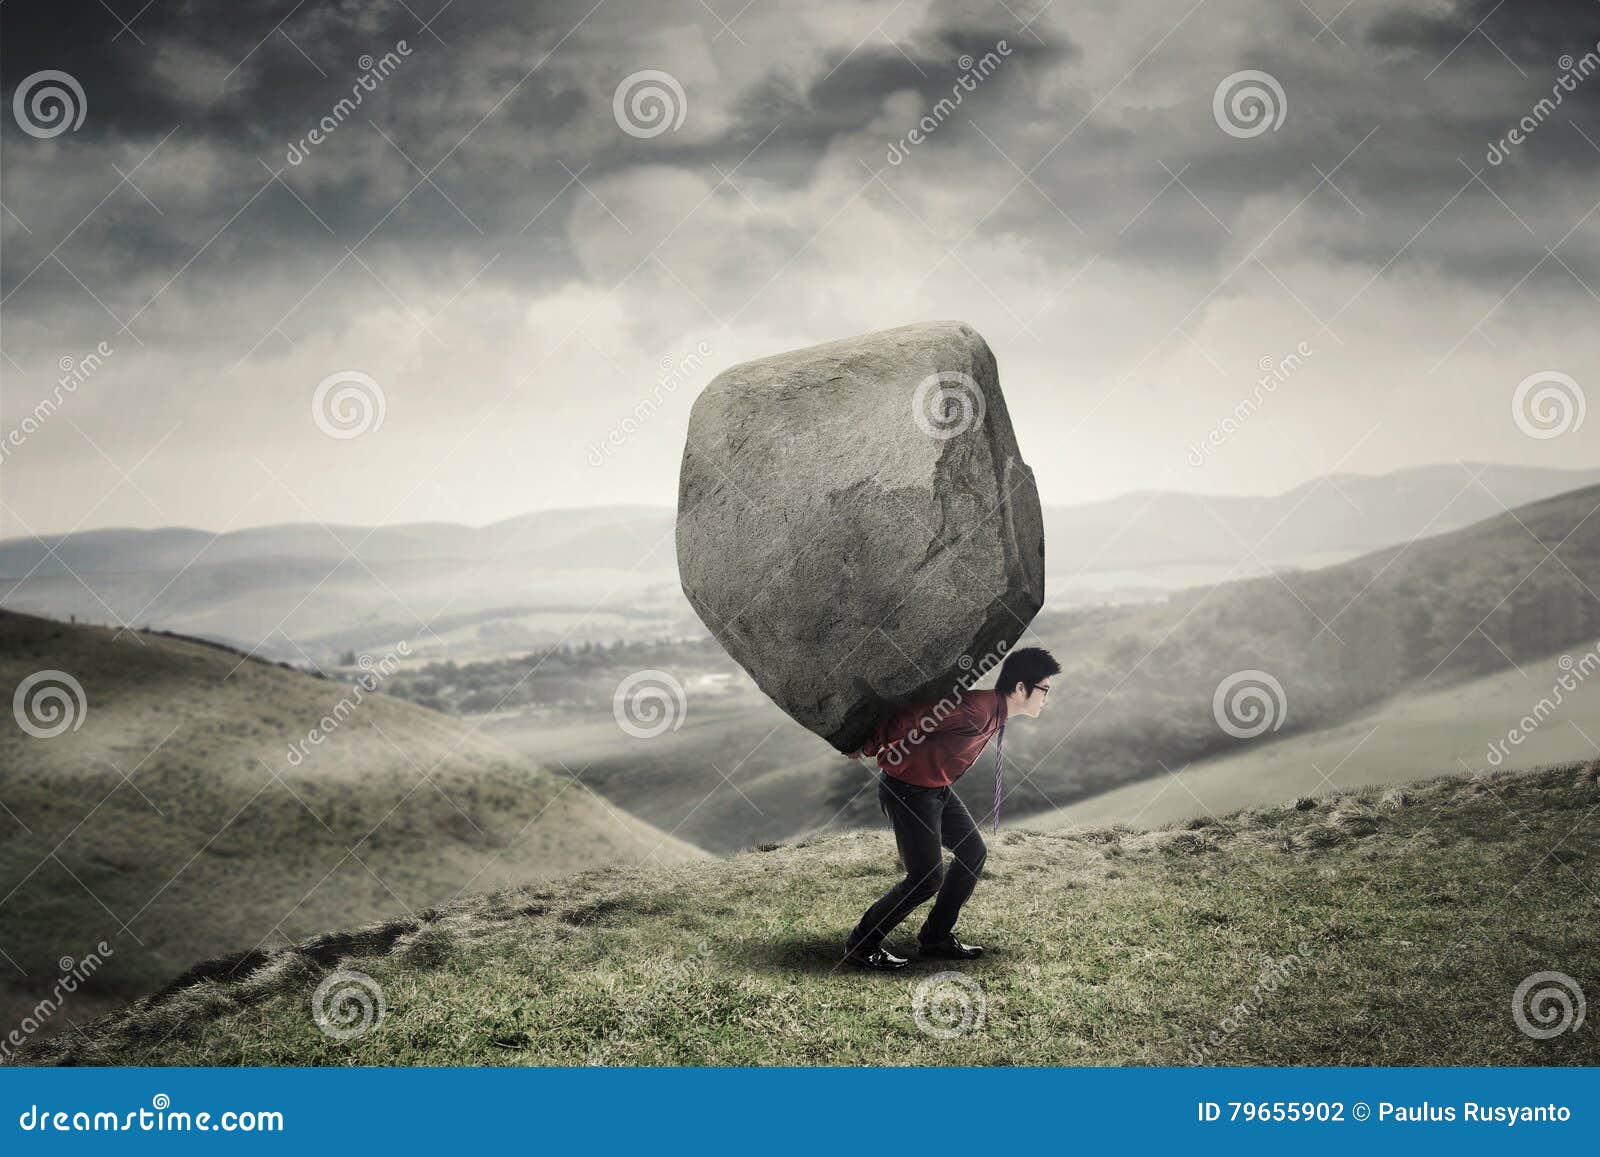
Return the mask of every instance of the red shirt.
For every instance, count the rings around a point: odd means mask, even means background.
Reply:
[[[887,714],[861,751],[868,756],[876,756],[879,768],[886,774],[910,784],[927,787],[948,787],[975,763],[991,737],[1006,722],[1005,699],[997,690],[968,690],[958,702],[953,697],[929,703],[909,704]]]

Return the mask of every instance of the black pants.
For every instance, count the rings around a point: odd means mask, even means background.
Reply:
[[[873,948],[915,909],[932,897],[937,897],[918,935],[923,944],[938,942],[951,934],[961,908],[974,890],[988,850],[968,810],[951,788],[920,787],[880,774],[879,802],[891,821],[906,876],[871,906],[846,941],[849,947]],[[947,871],[940,847],[949,848],[954,855]]]

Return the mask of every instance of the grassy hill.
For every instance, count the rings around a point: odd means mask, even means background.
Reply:
[[[1596,1064],[1600,1046],[1594,1022],[1544,1041],[1518,1030],[1510,1006],[1519,983],[1542,970],[1566,972],[1592,995],[1600,991],[1593,879],[1600,860],[1600,787],[1595,766],[1566,765],[1533,772],[1439,779],[1238,813],[1153,831],[1002,832],[962,926],[992,952],[961,968],[966,983],[935,977],[954,966],[922,964],[895,975],[861,975],[838,967],[840,938],[867,903],[897,875],[887,834],[856,834],[649,873],[618,869],[472,896],[402,921],[306,940],[239,967],[227,958],[198,967],[162,992],[29,1051],[24,1060],[86,1064],[1094,1064],[1149,1063]],[[313,1021],[318,986],[356,983],[364,973],[372,1013],[362,1034],[336,1039]],[[919,986],[934,996],[922,1006],[938,1036],[919,1029],[914,1014]],[[334,1022],[355,1006],[326,1003]]]
[[[259,662],[208,644],[66,624],[0,612],[0,688],[8,700],[32,673],[53,668],[76,677],[85,693],[77,727],[50,738],[28,734],[14,713],[0,717],[0,1011],[9,1026],[57,981],[63,957],[83,958],[103,939],[114,949],[77,1011],[127,998],[171,977],[199,957],[247,947],[271,948],[331,925],[403,916],[471,890],[556,876],[605,864],[697,860],[706,854],[614,808],[583,788],[467,731],[458,721],[402,701]],[[327,731],[321,743],[307,740],[312,727]]]
[[[1052,648],[1065,670],[1053,680],[1050,707],[1037,722],[1007,734],[1008,808],[1015,815],[1051,810],[1139,780],[1166,777],[1160,766],[1236,753],[1259,740],[1234,738],[1221,728],[1212,708],[1215,688],[1234,673],[1262,669],[1277,679],[1285,695],[1275,710],[1279,738],[1343,723],[1402,692],[1443,688],[1581,644],[1586,650],[1600,634],[1600,596],[1593,590],[1600,563],[1600,485],[1530,503],[1468,527],[1364,555],[1335,566],[1188,590],[1162,604],[1036,618],[1025,638]],[[992,801],[979,791],[968,805],[987,809]]]
[[[591,720],[486,719],[483,733],[509,747],[581,774],[584,783],[630,812],[701,847],[721,854],[761,843],[793,839],[803,830],[824,824],[840,810],[838,798],[846,787],[853,792],[869,781],[872,769],[842,756],[758,693],[727,703],[706,703],[692,692],[684,727],[642,740],[621,733],[610,714]]]
[[[1271,741],[1265,735],[1236,754],[1193,762],[1175,780],[1165,773],[1028,819],[1027,823],[1046,829],[1119,823],[1155,825],[1206,812],[1220,813],[1280,797],[1316,794],[1350,787],[1403,782],[1426,770],[1450,773],[1473,768],[1491,768],[1490,749],[1500,744],[1502,765],[1551,764],[1600,752],[1600,679],[1592,672],[1572,690],[1556,689],[1556,681],[1568,672],[1555,655],[1448,687],[1404,691],[1344,723]],[[1544,720],[1515,746],[1507,743],[1508,732],[1537,711]],[[1574,647],[1571,659],[1581,665],[1583,649]],[[1569,677],[1577,681],[1584,666],[1577,666]]]
[[[1170,769],[1195,761],[1259,758],[1261,744],[1341,728],[1393,703],[1384,718],[1398,729],[1407,709],[1436,692],[1534,662],[1563,648],[1588,650],[1600,633],[1600,522],[1600,485],[1524,505],[1479,523],[1325,567],[1188,589],[1159,604],[1043,612],[1021,641],[1050,648],[1063,664],[1044,715],[1008,729],[1005,815],[1021,818],[1075,805],[1129,785],[1130,798],[1162,787]],[[690,683],[706,658],[687,649],[682,655],[618,653],[624,665],[574,680],[554,661],[544,662],[554,684],[568,691],[598,683],[587,729],[570,712],[557,727],[540,718],[490,717],[484,729],[530,758],[583,771],[584,782],[651,822],[716,851],[873,825],[880,819],[861,767],[842,759],[761,696],[713,702],[692,690],[683,727],[642,743],[620,736],[608,720],[610,688],[638,666],[662,667]],[[1418,715],[1438,730],[1414,753],[1381,745],[1373,750],[1394,757],[1371,777],[1402,781],[1428,771],[1458,770],[1450,752],[1476,746],[1486,720],[1503,732],[1550,686],[1547,681],[1520,701],[1513,684],[1492,715]],[[1237,739],[1218,725],[1213,692],[1230,674],[1265,670],[1282,685],[1281,729],[1253,739]],[[1293,759],[1249,763],[1256,784],[1235,776],[1231,807],[1308,790]],[[464,665],[451,677],[493,705],[508,691],[534,694],[526,663]],[[1544,730],[1539,741],[1568,741],[1517,761],[1577,758],[1593,749],[1566,725]],[[993,808],[991,778],[970,775],[962,793],[976,814]],[[1472,479],[1461,471],[1456,490],[1473,493]]]

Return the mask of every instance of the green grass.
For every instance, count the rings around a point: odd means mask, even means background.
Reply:
[[[984,1024],[945,1040],[918,1029],[912,1014],[917,986],[954,964],[918,964],[900,975],[859,974],[839,967],[840,940],[862,909],[899,875],[887,833],[861,833],[650,872],[617,869],[473,896],[405,922],[284,949],[238,979],[197,979],[38,1045],[25,1059],[73,1063],[247,1065],[589,1064],[1185,1064],[1214,1032],[1206,1064],[1597,1064],[1600,1042],[1594,1022],[1544,1042],[1521,1033],[1511,1018],[1512,992],[1531,973],[1560,970],[1600,994],[1596,923],[1600,791],[1594,767],[1566,765],[1531,772],[1431,779],[1142,832],[1112,829],[1078,834],[1002,831],[961,928],[992,951],[960,968],[983,992]],[[366,973],[382,991],[386,1012],[364,1035],[336,1040],[313,1022],[312,994],[335,967]],[[1264,965],[1275,961],[1285,976],[1257,1000]]]
[[[79,728],[49,739],[30,736],[7,713],[0,716],[0,1034],[7,1033],[61,976],[60,958],[82,959],[104,940],[114,952],[93,976],[88,997],[104,1003],[145,993],[208,954],[295,942],[323,928],[412,913],[470,892],[616,863],[708,857],[437,713],[376,693],[354,698],[352,686],[253,661],[217,647],[0,613],[0,685],[8,695],[31,672],[54,667],[79,677],[88,703]],[[307,731],[336,710],[344,717],[319,745],[306,744]],[[298,764],[288,754],[297,742],[307,753]]]

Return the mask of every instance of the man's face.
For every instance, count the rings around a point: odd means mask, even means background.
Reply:
[[[1050,679],[1046,678],[1030,691],[1023,703],[1020,713],[1032,717],[1038,717],[1046,705],[1050,691]]]

